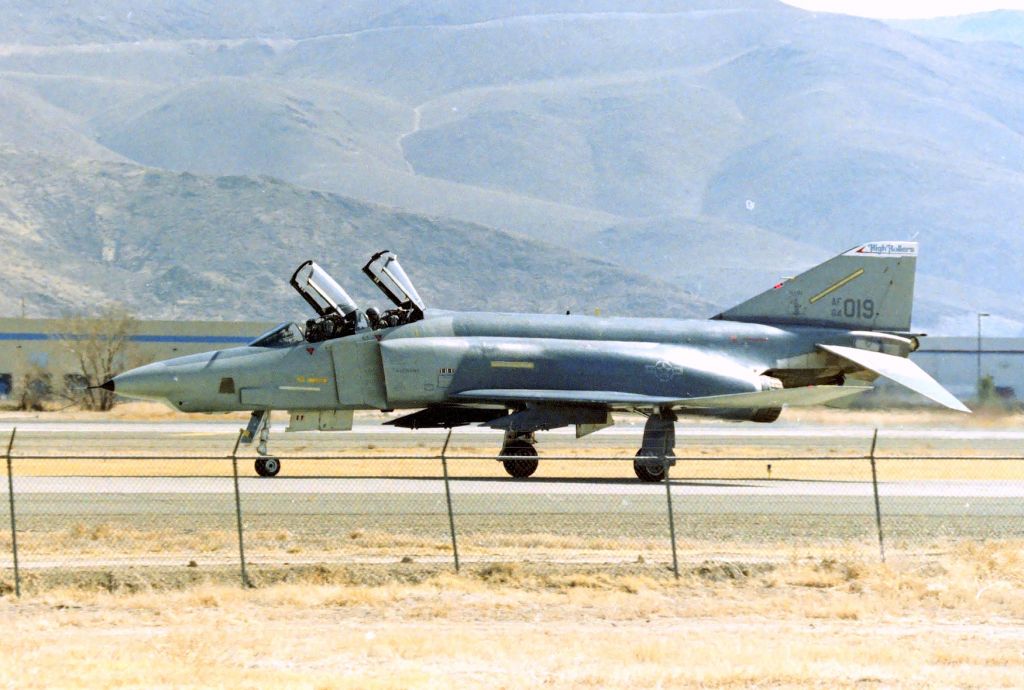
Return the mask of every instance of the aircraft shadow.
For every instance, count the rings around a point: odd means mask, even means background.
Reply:
[[[716,487],[762,487],[766,484],[776,483],[799,484],[861,484],[869,480],[841,479],[831,479],[742,477],[738,478],[713,477],[700,479],[690,478],[675,478],[670,480],[671,486]],[[576,484],[596,486],[603,485],[623,485],[634,486],[641,483],[635,478],[551,477],[536,477],[521,479],[504,476],[487,477],[475,476],[449,476],[450,482],[464,482],[469,481],[491,483],[537,484],[541,485],[562,484]],[[361,480],[410,480],[443,481],[443,477],[415,475],[362,475],[358,476],[336,475],[317,475],[289,476],[285,475],[271,480],[340,480],[344,479]],[[652,484],[660,487],[663,483]]]
[[[519,479],[508,477],[450,476],[449,480],[453,483],[458,482],[510,483],[518,485],[529,484],[550,485],[565,484],[628,486],[644,485],[634,478],[564,478],[552,477]],[[372,480],[410,480],[443,481],[443,477],[381,475],[357,476],[320,476],[282,477],[277,479],[349,479]],[[751,480],[697,480],[674,479],[670,482],[674,486],[700,486],[723,487],[754,486],[743,483]],[[664,485],[660,483],[646,484],[654,488]]]

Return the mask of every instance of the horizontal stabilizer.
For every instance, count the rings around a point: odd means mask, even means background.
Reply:
[[[693,398],[676,401],[675,406],[682,408],[721,409],[750,409],[773,408],[785,406],[810,406],[823,404],[871,390],[871,386],[837,386],[823,385],[761,391],[755,392]]]
[[[821,349],[892,380],[950,409],[969,413],[972,411],[967,407],[922,369],[909,359],[883,353],[842,346],[826,345],[818,345]]]

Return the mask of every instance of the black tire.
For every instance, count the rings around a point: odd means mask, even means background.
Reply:
[[[526,478],[534,474],[538,467],[537,451],[533,445],[524,441],[514,441],[503,447],[500,454],[504,456],[522,456],[518,458],[502,460],[503,465],[507,473],[514,478]]]
[[[255,464],[255,469],[258,475],[262,477],[274,477],[280,472],[281,464],[277,457],[262,456],[256,459]]]
[[[660,458],[642,455],[644,450],[639,450],[636,455],[637,459],[633,463],[635,475],[642,481],[652,483],[664,481],[666,476],[666,467],[662,462]]]

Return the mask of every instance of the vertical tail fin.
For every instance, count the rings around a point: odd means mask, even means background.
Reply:
[[[808,325],[867,330],[905,332],[910,330],[917,251],[917,243],[901,241],[866,242],[714,317],[718,319],[748,322]]]

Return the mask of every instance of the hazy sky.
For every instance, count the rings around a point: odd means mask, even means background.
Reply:
[[[878,18],[917,18],[965,14],[1002,9],[1024,10],[1024,0],[823,0],[782,0],[788,4],[814,11],[831,12]]]

